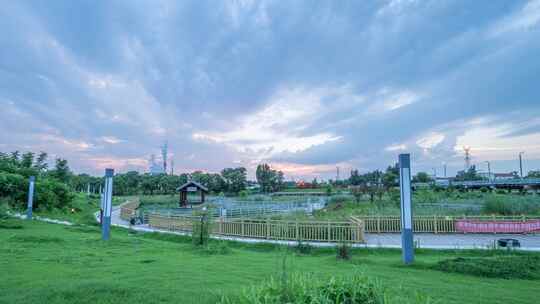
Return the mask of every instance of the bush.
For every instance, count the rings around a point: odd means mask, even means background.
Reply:
[[[34,208],[49,209],[57,208],[60,209],[67,207],[72,202],[74,195],[68,186],[54,179],[48,178],[45,178],[36,180],[34,195]],[[7,198],[7,201],[13,206],[20,209],[26,208],[26,205],[28,193],[28,179],[19,174],[0,172],[0,197]]]
[[[299,240],[295,248],[295,250],[296,252],[303,255],[307,255],[311,253],[313,248],[309,243],[305,243]]]
[[[209,244],[203,249],[203,253],[205,254],[212,255],[223,255],[231,253],[231,249],[228,245],[226,241],[222,241],[218,242],[214,242]]]
[[[351,248],[349,244],[345,243],[342,243],[337,246],[336,247],[336,255],[337,259],[344,260],[350,260],[351,258]]]
[[[525,279],[536,280],[540,279],[540,257],[536,256],[496,256],[494,257],[470,258],[459,258],[444,260],[436,264],[434,268],[441,271],[448,272],[452,272],[472,275],[482,277],[513,279]]]
[[[34,206],[37,208],[46,209],[54,209],[52,208],[62,209],[70,205],[75,195],[70,191],[69,187],[65,184],[53,179],[46,179],[36,182]]]
[[[268,304],[289,303],[342,303],[355,304],[366,303],[379,304],[388,303],[384,290],[378,282],[373,281],[362,275],[355,275],[348,277],[343,277],[339,278],[333,277],[328,280],[322,280],[310,274],[303,274],[296,273],[282,278],[277,279],[273,277],[259,286],[255,286],[243,291],[242,295],[235,297],[222,297],[220,303],[227,304],[237,303],[240,304],[264,303]]]

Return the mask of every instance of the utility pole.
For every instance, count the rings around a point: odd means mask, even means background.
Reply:
[[[447,165],[444,161],[443,164],[444,177],[446,178],[447,176]]]
[[[522,155],[526,152],[521,152],[519,153],[519,157],[520,173],[520,177],[523,178],[523,172],[522,159]]]
[[[484,161],[487,163],[488,169],[488,180],[490,181],[492,180],[491,176],[491,172],[490,163],[489,161]]]

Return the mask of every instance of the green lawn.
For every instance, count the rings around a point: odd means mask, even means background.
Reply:
[[[284,259],[287,271],[312,272],[316,275],[326,277],[360,271],[367,275],[378,279],[394,293],[404,292],[399,287],[415,290],[403,295],[419,292],[443,303],[535,303],[540,292],[540,282],[528,280],[508,280],[477,277],[431,270],[430,266],[440,260],[460,256],[475,256],[496,254],[492,252],[447,252],[423,251],[417,254],[417,264],[412,267],[403,267],[400,262],[400,252],[391,250],[356,250],[350,262],[337,261],[333,249],[319,250],[308,256],[299,256],[281,247],[266,245],[249,245],[230,243],[231,253],[223,255],[210,255],[193,248],[189,238],[154,234],[133,234],[124,229],[113,229],[111,242],[101,242],[98,228],[94,226],[84,226],[70,227],[59,225],[10,219],[3,221],[0,230],[0,303],[216,303],[220,293],[235,293],[251,284],[256,284],[281,271]]]

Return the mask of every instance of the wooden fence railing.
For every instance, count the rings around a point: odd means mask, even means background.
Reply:
[[[140,206],[140,202],[138,198],[129,201],[121,205],[120,210],[120,217],[122,220],[129,221],[134,217],[137,216],[137,210]]]
[[[413,216],[413,228],[415,232],[434,233],[457,233],[455,222],[459,220],[494,221],[524,222],[528,220],[536,220],[540,219],[540,216],[437,216]],[[356,219],[363,221],[364,225],[364,231],[368,233],[397,233],[401,232],[401,221],[399,216],[357,216]]]
[[[364,231],[363,221],[356,219],[352,219],[348,222],[298,221],[265,220],[247,219],[227,219],[223,218],[215,219],[210,218],[210,230],[212,234],[217,235],[274,240],[310,241],[319,242],[352,242],[357,243],[364,242]],[[199,221],[200,217],[173,216],[158,214],[148,214],[148,223],[150,227],[174,231],[187,232],[191,232],[193,228],[193,221]]]

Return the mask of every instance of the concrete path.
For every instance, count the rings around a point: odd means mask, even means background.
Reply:
[[[518,239],[521,244],[522,250],[533,251],[540,251],[540,234],[519,235],[515,234],[441,234],[419,233],[414,236],[417,248],[434,249],[492,249],[496,240],[503,238],[509,238]],[[401,248],[401,235],[388,233],[376,234],[370,233],[365,235],[366,239],[366,244],[355,244],[354,247],[380,248]],[[133,226],[120,218],[120,205],[113,208],[111,216],[111,225],[132,229],[143,232],[153,232],[168,233],[180,235],[186,235],[186,233],[178,232],[173,232],[165,230],[152,228],[147,225],[141,225]],[[272,243],[290,245],[296,244],[296,241],[285,241],[258,239],[251,239],[221,236],[215,236],[216,239],[231,240],[249,243]],[[335,243],[330,243],[310,242],[309,244],[319,247],[324,247],[335,246]]]

